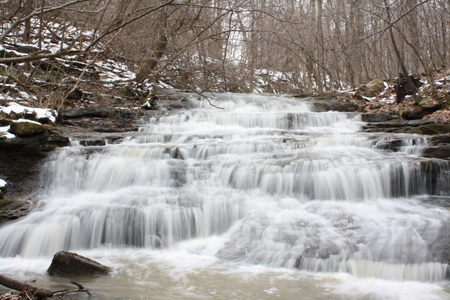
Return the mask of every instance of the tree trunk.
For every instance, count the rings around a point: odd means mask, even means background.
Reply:
[[[389,33],[393,48],[399,64],[401,68],[404,75],[406,76],[406,80],[407,88],[412,91],[417,91],[416,87],[413,83],[410,76],[407,68],[405,64],[404,59],[398,47],[393,31],[393,25],[391,22],[391,15],[390,8],[387,2],[387,0],[383,0],[386,6],[387,14],[388,14],[387,19],[389,23]],[[413,96],[416,101],[415,92]],[[399,99],[397,99],[397,103],[398,102],[402,101]]]
[[[31,41],[31,34],[32,30],[31,25],[31,19],[27,19],[24,23],[24,31],[22,36],[24,44],[25,43],[30,43]],[[26,15],[30,14],[33,10],[33,0],[28,0],[24,5],[24,15]]]
[[[153,51],[153,57],[147,60],[144,60],[136,76],[136,81],[140,83],[144,82],[152,72],[163,55],[166,49],[168,41],[167,34],[167,24],[168,14],[165,9],[164,9],[159,12],[159,35],[157,43],[155,48]]]

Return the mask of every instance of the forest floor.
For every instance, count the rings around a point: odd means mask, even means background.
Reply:
[[[361,89],[357,89],[350,91],[341,91],[335,92],[339,99],[353,102],[359,106],[359,111],[369,113],[386,113],[401,114],[402,112],[415,110],[415,97],[421,97],[420,103],[422,107],[432,107],[439,104],[439,100],[446,103],[443,108],[425,116],[424,119],[430,119],[439,123],[450,124],[450,68],[444,68],[433,73],[434,81],[434,85],[430,85],[425,75],[419,78],[424,84],[419,90],[418,95],[413,96],[409,95],[400,103],[396,103],[396,94],[393,85],[388,85],[385,83],[386,88],[382,91],[373,97],[366,97]]]

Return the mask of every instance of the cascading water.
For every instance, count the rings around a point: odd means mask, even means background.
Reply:
[[[335,112],[313,112],[311,100],[259,95],[219,95],[218,109],[203,101],[190,99],[188,111],[151,118],[143,124],[139,133],[118,144],[91,147],[73,146],[56,151],[47,162],[42,172],[41,207],[29,216],[0,228],[0,272],[13,275],[45,271],[44,266],[55,252],[62,250],[76,251],[112,265],[115,273],[96,282],[104,298],[150,299],[149,293],[163,299],[261,299],[275,297],[288,299],[320,299],[449,299],[450,210],[423,203],[428,196],[448,197],[450,188],[448,163],[420,158],[420,150],[427,140],[420,136],[383,136],[358,132],[362,124],[358,116]],[[402,140],[397,152],[384,150],[393,138]]]

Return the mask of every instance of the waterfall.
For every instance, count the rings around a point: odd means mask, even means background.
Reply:
[[[312,99],[299,99],[277,96],[220,94],[215,104],[224,109],[218,109],[199,99],[189,99],[189,109],[143,120],[139,133],[118,143],[101,146],[82,146],[78,144],[57,150],[50,156],[42,170],[39,208],[25,218],[0,227],[0,256],[32,258],[52,255],[58,250],[121,249],[171,249],[182,242],[217,237],[223,240],[214,253],[217,258],[228,262],[262,265],[267,267],[306,270],[312,272],[343,272],[359,278],[373,277],[388,280],[437,282],[448,279],[449,271],[450,211],[421,201],[431,196],[448,197],[450,189],[449,168],[447,162],[420,158],[420,150],[428,143],[423,136],[364,133],[360,131],[363,124],[358,115],[338,112],[314,112]],[[397,140],[395,151],[389,147]]]

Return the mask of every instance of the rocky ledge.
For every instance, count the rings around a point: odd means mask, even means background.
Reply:
[[[422,156],[426,158],[435,158],[450,161],[450,124],[439,124],[432,120],[420,119],[422,120],[405,120],[396,115],[384,113],[361,113],[361,119],[365,124],[362,129],[366,132],[401,133],[418,134],[428,136],[429,146],[424,149]],[[390,148],[391,149],[396,149],[395,145]],[[396,142],[394,139],[392,143]]]
[[[32,124],[34,129],[30,131],[21,124],[11,126],[11,131],[16,134],[16,138],[8,139],[0,139],[0,178],[5,180],[8,184],[2,189],[3,198],[7,187],[8,194],[5,200],[0,200],[0,223],[16,219],[28,213],[33,205],[31,192],[37,188],[39,171],[43,161],[53,150],[59,147],[70,145],[71,140],[85,146],[100,146],[110,143],[116,143],[130,135],[137,134],[140,121],[151,117],[177,113],[188,108],[188,97],[200,97],[188,91],[166,90],[159,93],[152,105],[144,109],[91,106],[74,108],[64,110],[60,116],[60,125],[45,124],[48,120],[40,120],[43,124]],[[428,136],[430,146],[423,151],[423,158],[435,158],[446,161],[450,161],[450,125],[444,124],[438,124],[431,120],[404,120],[398,115],[386,113],[363,113],[360,118],[364,123],[363,131],[372,133],[376,132],[385,133],[410,133]],[[313,99],[313,106],[316,111],[341,111],[353,114],[358,110],[354,103],[338,101],[332,96],[308,96]],[[392,140],[386,149],[396,150],[396,141]],[[20,123],[10,119],[8,124]],[[299,95],[295,97],[303,97],[306,95]],[[8,118],[2,118],[2,123]]]

